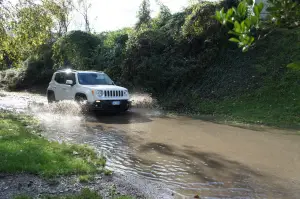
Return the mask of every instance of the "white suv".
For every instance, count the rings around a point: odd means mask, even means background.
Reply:
[[[119,111],[117,112],[127,111],[130,105],[129,98],[129,94],[127,89],[122,87],[116,86],[109,76],[102,72],[88,71],[80,71],[68,69],[60,70],[54,73],[48,87],[47,92],[47,98],[49,103],[62,100],[74,100],[80,102],[86,101],[89,106],[96,110],[113,111]]]

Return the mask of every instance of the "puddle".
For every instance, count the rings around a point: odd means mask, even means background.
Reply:
[[[82,113],[79,105],[73,102],[61,102],[53,104],[48,104],[44,96],[27,93],[14,93],[0,92],[0,109],[29,113],[39,119],[45,130],[42,134],[51,140],[88,144],[94,147],[100,153],[107,157],[107,167],[118,173],[129,176],[142,178],[164,184],[161,188],[174,193],[170,198],[192,198],[196,195],[207,198],[271,198],[300,198],[300,191],[296,188],[299,184],[300,174],[294,172],[300,169],[299,159],[300,149],[299,144],[300,138],[291,139],[277,135],[273,136],[258,132],[199,121],[183,117],[168,118],[162,111],[150,107],[157,107],[149,95],[133,95],[135,107],[127,113],[116,115],[105,115],[90,113]],[[280,176],[276,176],[277,172],[281,171]],[[294,183],[291,187],[290,179]]]

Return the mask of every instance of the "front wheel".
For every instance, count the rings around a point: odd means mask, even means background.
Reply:
[[[86,96],[80,95],[78,95],[75,97],[75,101],[81,104],[86,104],[87,100]]]
[[[89,112],[90,109],[89,108],[87,101],[87,97],[83,95],[76,95],[75,97],[75,101],[81,106],[81,110],[84,112]]]
[[[48,103],[52,103],[56,101],[55,96],[53,92],[49,92],[47,95],[47,97]]]

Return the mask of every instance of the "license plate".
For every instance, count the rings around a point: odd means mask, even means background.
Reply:
[[[114,101],[113,100],[112,105],[120,105],[120,101]]]

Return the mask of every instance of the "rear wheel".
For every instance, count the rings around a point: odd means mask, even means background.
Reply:
[[[52,103],[56,101],[54,92],[50,91],[52,92],[48,92],[47,97],[48,103]]]

